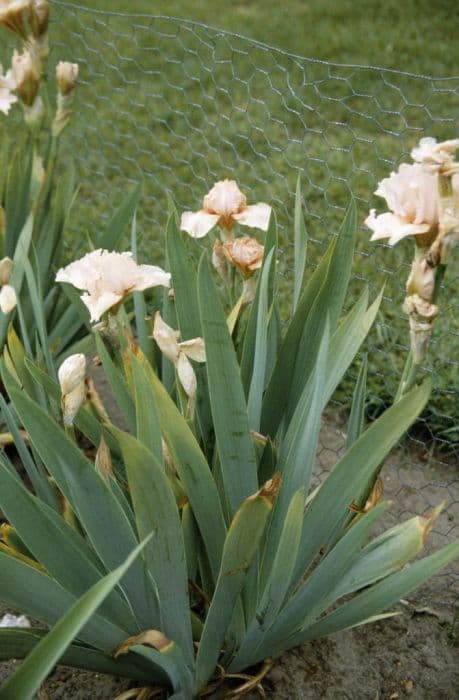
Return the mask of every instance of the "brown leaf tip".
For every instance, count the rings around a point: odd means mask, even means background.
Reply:
[[[264,498],[272,505],[274,501],[277,496],[281,486],[282,480],[280,472],[276,472],[271,479],[266,482],[259,491],[258,494],[260,497]]]
[[[157,630],[145,630],[139,634],[128,638],[118,646],[112,654],[113,657],[116,658],[121,655],[128,653],[132,646],[144,644],[152,647],[161,652],[165,651],[173,642],[166,637],[163,633]]]

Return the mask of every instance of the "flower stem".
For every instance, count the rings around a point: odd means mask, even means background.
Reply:
[[[415,381],[418,370],[420,365],[414,362],[411,349],[408,354],[394,401],[396,403],[411,389]],[[435,285],[432,297],[432,303],[436,303],[440,292],[446,269],[446,265],[440,264],[436,267],[435,274]]]

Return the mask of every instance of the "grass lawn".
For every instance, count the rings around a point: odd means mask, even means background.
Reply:
[[[56,2],[53,59],[77,60],[81,66],[78,113],[66,137],[66,146],[75,158],[83,183],[71,228],[82,241],[134,181],[144,176],[144,193],[140,223],[145,257],[157,257],[166,213],[165,189],[170,190],[180,207],[195,208],[214,181],[226,176],[235,177],[250,194],[249,201],[273,201],[277,211],[285,245],[285,290],[289,288],[290,217],[296,176],[302,172],[312,265],[317,258],[331,232],[335,232],[351,192],[357,197],[361,221],[371,205],[383,207],[372,195],[378,180],[404,160],[419,137],[429,134],[441,139],[457,136],[458,95],[459,53],[457,41],[459,15],[456,2],[417,0],[378,2],[374,0],[290,0],[282,4],[274,1],[142,0],[85,1],[86,11]],[[394,250],[368,244],[368,233],[361,228],[352,291],[354,297],[365,280],[375,292],[387,278],[386,297],[379,324],[368,343],[373,395],[388,399],[394,391],[407,340],[407,323],[400,308],[411,249],[407,241]],[[459,439],[455,417],[459,414],[459,376],[458,277],[451,264],[446,280],[448,288],[432,354],[436,389],[430,408],[429,426],[439,438]],[[187,21],[167,20],[161,14],[207,24],[254,39],[264,45]],[[127,17],[94,12],[106,10],[147,14]],[[336,65],[332,63],[380,66],[388,70]],[[389,69],[430,76],[435,80],[393,72]],[[340,392],[339,401],[346,400],[347,386]]]

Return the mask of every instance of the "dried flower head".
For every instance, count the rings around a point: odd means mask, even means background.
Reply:
[[[0,286],[4,286],[4,285],[8,284],[13,267],[13,263],[12,259],[7,256],[0,260]]]
[[[434,171],[448,171],[454,163],[453,157],[455,153],[459,148],[459,139],[453,139],[438,143],[435,138],[430,137],[426,137],[421,139],[418,146],[411,151],[411,156],[414,161],[428,167]]]
[[[259,243],[255,238],[245,237],[239,237],[225,242],[222,246],[222,251],[225,256],[233,266],[237,267],[246,278],[251,276],[255,270],[261,268],[263,259],[264,250],[264,246]]]
[[[65,62],[60,61],[56,67],[56,82],[60,93],[65,96],[72,92],[75,88],[79,70],[79,66],[75,63]]]
[[[27,39],[27,33],[24,21],[24,13],[29,7],[29,0],[0,0],[0,25],[3,25],[11,31],[18,35],[23,39]]]
[[[268,204],[260,203],[253,205],[247,205],[246,198],[239,188],[235,181],[225,180],[217,182],[203,200],[203,208],[197,212],[186,212],[182,214],[181,223],[181,228],[195,238],[200,238],[204,236],[218,223],[224,232],[230,232],[235,222],[251,227],[267,230],[271,212],[271,208]]]
[[[49,3],[45,0],[32,0],[29,5],[29,17],[32,33],[35,38],[40,39],[47,34],[49,22]]]
[[[81,298],[91,314],[91,321],[98,321],[105,312],[117,305],[130,293],[134,291],[142,291],[148,288],[160,285],[170,287],[170,275],[159,267],[150,265],[138,265],[134,260],[131,252],[117,253],[99,249],[89,253],[80,259],[59,270],[56,276],[56,281],[68,283],[81,290],[86,290]]]
[[[14,80],[16,85],[16,89],[22,102],[28,107],[32,106],[34,102],[41,84],[41,78],[39,62],[35,56],[29,51],[24,51],[21,55],[15,51],[13,55],[12,64],[12,71]]]

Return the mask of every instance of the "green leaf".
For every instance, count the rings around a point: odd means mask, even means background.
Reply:
[[[177,214],[173,206],[167,223],[166,242],[167,256],[169,267],[172,277],[172,284],[174,291],[174,302],[177,315],[178,327],[180,331],[182,340],[187,340],[202,336],[201,323],[199,311],[197,288],[197,277],[194,263],[187,251],[183,238],[177,223]],[[198,388],[196,400],[196,415],[202,439],[202,444],[206,445],[211,441],[212,429],[212,420],[210,410],[206,368],[200,364],[194,367],[198,384]]]
[[[167,685],[169,677],[159,668],[154,670],[151,663],[142,660],[134,653],[115,659],[97,650],[86,646],[82,646],[75,643],[70,645],[60,658],[59,663],[63,665],[116,676],[120,676],[150,684]],[[29,629],[0,629],[0,660],[4,661],[12,658],[21,659],[28,655],[49,631],[37,628]]]
[[[208,464],[191,430],[175,404],[155,374],[151,373],[148,377],[156,399],[156,404],[161,426],[161,431],[173,459],[175,467],[186,492],[198,525],[215,581],[218,574],[226,531],[219,495]]]
[[[258,279],[255,297],[251,305],[247,326],[245,331],[240,370],[242,381],[246,395],[248,395],[253,372],[253,368],[255,356],[255,346],[258,316],[258,308],[260,296],[261,274]],[[277,220],[273,210],[271,214],[264,247],[263,262],[262,268],[264,268],[268,256],[273,250],[273,264],[270,271],[268,287],[268,309],[272,306],[275,295],[276,283],[276,267],[275,263],[277,255],[278,240],[277,225]]]
[[[279,543],[268,578],[255,615],[250,624],[245,639],[230,667],[230,671],[236,669],[243,670],[246,666],[246,659],[253,657],[264,638],[267,631],[275,621],[284,602],[290,583],[301,537],[305,495],[305,491],[302,487],[293,495],[285,519]]]
[[[137,544],[137,540],[126,515],[119,502],[96,471],[93,465],[48,414],[22,392],[12,385],[6,384],[13,404],[39,455],[79,519],[94,547],[107,569],[115,568]],[[147,628],[152,624],[142,562],[138,560],[130,569],[122,582],[122,586],[131,604],[140,625]]]
[[[27,144],[22,148],[18,148],[13,155],[9,166],[5,192],[5,212],[6,216],[5,247],[4,254],[13,259],[18,239],[25,224],[30,207],[30,195],[33,155],[33,148],[32,139],[28,139]]]
[[[14,264],[9,283],[15,289],[17,297],[19,298],[22,286],[24,275],[24,268],[23,263],[28,257],[32,237],[33,223],[33,218],[31,213],[27,219],[20,234],[14,253],[13,260]],[[9,319],[9,315],[5,315],[0,312],[0,347],[3,347],[6,338]]]
[[[56,372],[50,351],[50,346],[46,326],[46,321],[44,315],[42,292],[39,286],[39,280],[36,279],[30,261],[24,258],[23,265],[29,292],[29,297],[31,306],[33,313],[34,321],[40,341],[41,349],[45,359],[48,372],[51,377],[56,377]]]
[[[121,245],[123,235],[134,216],[140,197],[143,183],[140,181],[131,191],[123,201],[110,220],[100,238],[96,243],[97,247],[111,251],[117,250]]]
[[[315,621],[323,611],[327,609],[335,599],[333,592],[333,584],[341,579],[348,571],[375,524],[389,508],[389,503],[381,503],[366,515],[354,526],[349,529],[333,550],[319,561],[318,565],[302,583],[288,601],[270,629],[265,635],[259,648],[251,659],[264,658],[264,654],[274,654],[285,648],[285,640],[300,629]]]
[[[430,394],[431,383],[427,381],[411,391],[396,405],[392,406],[367,429],[338,462],[318,490],[306,511],[303,526],[303,543],[297,563],[295,576],[298,580],[309,567],[322,546],[327,540],[359,491],[361,485],[377,475],[379,467],[391,449],[395,446],[406,430],[423,410]]]
[[[133,292],[133,298],[135,317],[135,325],[137,333],[137,337],[140,347],[145,355],[151,362],[153,359],[154,348],[152,339],[150,336],[147,324],[147,309],[143,292]],[[134,214],[131,230],[131,248],[135,262],[138,262],[137,228],[136,221],[136,217]]]
[[[52,507],[57,508],[57,499],[54,491],[45,474],[36,465],[26,445],[11,411],[2,395],[0,393],[0,408],[5,422],[14,439],[16,449],[21,460],[21,463],[25,470],[37,495],[45,502]]]
[[[319,263],[302,293],[280,349],[277,361],[264,397],[261,426],[261,432],[274,439],[284,414],[288,399],[292,392],[292,386],[296,362],[299,355],[303,336],[307,327],[310,331],[312,327],[311,313],[318,322],[323,317],[325,308],[330,314],[333,308],[328,309],[324,306],[318,309],[317,300],[322,289],[326,290],[333,269],[339,266],[340,257],[344,256],[344,260],[348,259],[349,253],[353,248],[353,239],[356,231],[351,228],[352,217],[352,205],[338,236],[333,238],[326,252]],[[301,391],[307,377],[303,377],[296,391]],[[333,334],[335,318],[331,317],[331,331]],[[338,300],[333,303],[335,312]]]
[[[365,355],[361,364],[354,391],[352,405],[348,423],[346,443],[346,449],[349,449],[352,445],[360,436],[364,430],[365,416],[366,383],[367,373],[367,356]]]
[[[158,464],[164,469],[164,465],[160,423],[153,389],[151,385],[152,381],[153,369],[143,354],[138,358],[132,353],[128,353],[128,360],[131,365],[135,397],[137,437],[140,442],[153,454]]]
[[[269,482],[258,492],[244,501],[232,520],[224,546],[220,571],[215,592],[206,619],[199,646],[196,663],[196,690],[202,690],[216,667],[225,636],[229,627],[236,603],[244,585],[248,571],[266,527],[272,508],[272,504],[279,487],[279,479],[273,483]]]
[[[288,414],[292,415],[306,383],[313,370],[319,350],[324,324],[324,319],[327,315],[331,334],[334,332],[338,318],[341,312],[351,274],[353,256],[357,224],[355,202],[351,200],[337,240],[336,248],[330,262],[326,278],[318,293],[307,319],[298,348],[292,382],[288,396]]]
[[[160,613],[160,629],[170,639],[174,640],[182,650],[187,664],[192,667],[194,662],[189,603],[187,588],[187,575],[184,546],[179,515],[175,499],[168,479],[164,471],[152,453],[134,437],[117,429],[112,425],[109,429],[119,442],[123,456],[139,535],[142,540],[148,533],[153,533],[144,550],[144,556],[147,569],[155,581]]]
[[[126,379],[120,369],[114,363],[99,333],[96,333],[96,346],[98,354],[102,362],[105,374],[108,380],[115,399],[129,427],[130,432],[136,433],[136,415],[134,402],[130,394]]]
[[[291,639],[292,646],[323,636],[367,622],[371,618],[406,596],[421,585],[434,574],[459,556],[459,541],[455,541],[429,556],[423,558],[386,578],[357,595],[307,629],[300,632]]]
[[[49,633],[33,650],[19,668],[0,689],[0,700],[7,700],[15,697],[24,700],[31,699],[45,678],[59,660],[62,654],[82,628],[91,618],[97,609],[109,593],[113,590],[146,543],[142,542],[132,553],[123,564],[94,585],[85,595],[80,598]]]
[[[253,369],[248,398],[248,406],[249,424],[251,429],[258,432],[260,428],[260,424],[263,394],[264,393],[268,351],[268,285],[271,268],[275,262],[274,257],[274,249],[271,249],[264,263],[260,281],[256,332],[253,361]]]
[[[282,476],[282,488],[276,502],[269,528],[262,566],[261,580],[263,585],[268,578],[273,565],[273,561],[280,539],[288,507],[294,494],[302,487],[308,492],[319,438],[321,419],[329,336],[328,324],[327,319],[317,358],[317,364],[312,377],[312,386],[306,385],[286,434],[279,448],[277,466]]]
[[[302,210],[301,183],[301,175],[298,174],[295,199],[294,222],[294,284],[293,311],[295,311],[300,297],[306,263],[308,237],[306,229]]]
[[[100,564],[84,539],[60,515],[33,496],[9,471],[2,463],[0,457],[0,506],[8,521],[13,526],[24,543],[37,560],[57,582],[70,593],[78,597],[102,577]],[[124,601],[114,592],[105,601],[101,610],[109,620],[128,631],[136,630],[136,623],[131,611]]]
[[[20,610],[29,616],[46,624],[51,625],[58,621],[60,617],[66,613],[75,602],[77,598],[44,573],[29,565],[0,551],[0,599],[6,604],[14,609]],[[104,618],[101,614],[97,613],[85,626],[79,634],[79,638],[86,643],[90,644],[103,651],[109,653],[126,638],[126,631]]]
[[[217,446],[225,492],[232,514],[236,512],[244,499],[258,489],[257,465],[249,427],[246,403],[237,360],[231,337],[228,330],[224,313],[218,297],[218,292],[211,276],[207,259],[203,257],[200,263],[198,277],[198,292],[202,327],[206,350],[206,365],[211,406]]]

